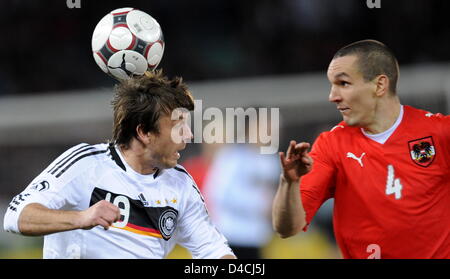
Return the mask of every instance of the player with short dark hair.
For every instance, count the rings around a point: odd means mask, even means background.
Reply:
[[[357,64],[359,70],[366,82],[372,81],[373,79],[382,74],[387,76],[389,80],[389,93],[395,94],[396,90],[399,72],[399,66],[394,54],[386,45],[374,40],[365,40],[352,43],[342,48],[334,54],[333,60],[334,60],[340,57],[354,55],[358,57]]]
[[[450,116],[436,114],[401,104],[395,92],[398,74],[398,63],[391,51],[382,43],[372,40],[364,40],[349,45],[338,51],[329,65],[327,75],[331,85],[329,101],[335,103],[344,120],[329,131],[319,135],[309,153],[309,143],[291,141],[286,155],[280,151],[280,160],[283,169],[278,190],[273,205],[273,226],[282,237],[289,237],[307,228],[318,209],[328,198],[334,198],[333,226],[337,242],[344,258],[450,258],[450,141]]]
[[[186,121],[187,111],[195,109],[191,93],[179,77],[171,80],[159,72],[123,81],[117,85],[113,102],[114,117],[113,140],[108,144],[91,145],[83,143],[68,149],[34,179],[26,189],[12,200],[5,215],[4,230],[25,235],[45,235],[43,258],[164,258],[176,243],[186,247],[194,258],[235,258],[225,239],[210,221],[203,199],[195,183],[185,169],[176,163],[180,157],[179,151],[184,149],[192,134]],[[172,114],[176,109],[184,109],[186,113]],[[180,143],[173,139],[174,132],[181,138]]]

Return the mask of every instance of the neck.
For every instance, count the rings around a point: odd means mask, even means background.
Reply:
[[[401,105],[398,97],[392,97],[392,99],[390,98],[384,102],[380,102],[376,107],[372,122],[370,124],[363,128],[366,133],[371,134],[378,134],[383,132],[387,130],[392,127],[399,116],[400,112]]]
[[[149,158],[149,152],[143,145],[143,144],[133,139],[130,143],[128,147],[122,146],[118,146],[127,164],[136,172],[145,175],[152,174],[156,172],[157,168],[153,162],[147,158]]]

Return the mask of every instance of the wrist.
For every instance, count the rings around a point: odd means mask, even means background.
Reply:
[[[83,220],[83,211],[74,211],[72,217],[72,224],[75,228],[76,229],[84,229]]]
[[[298,185],[300,179],[294,179],[294,180],[286,178],[283,173],[281,173],[280,178],[280,182],[283,186],[284,183],[284,185],[288,185],[289,186],[295,184],[293,185]]]

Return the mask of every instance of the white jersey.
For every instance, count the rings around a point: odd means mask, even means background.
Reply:
[[[225,238],[210,221],[202,196],[189,174],[181,166],[156,172],[151,175],[143,175],[136,172],[126,163],[117,147],[106,144],[91,145],[83,143],[69,149],[60,156],[32,181],[26,189],[12,200],[5,215],[4,226],[6,231],[20,233],[18,227],[18,218],[23,208],[29,203],[39,203],[51,209],[72,210],[84,210],[101,200],[106,200],[120,207],[121,219],[106,231],[100,225],[88,230],[80,229],[46,235],[44,239],[43,258],[164,258],[177,243],[189,250],[194,258],[219,258],[224,255],[233,253],[229,247]]]

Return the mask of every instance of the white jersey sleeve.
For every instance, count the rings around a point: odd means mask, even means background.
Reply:
[[[187,197],[183,216],[180,218],[177,237],[178,243],[190,251],[194,259],[200,258],[205,259],[210,259],[219,258],[227,254],[234,255],[231,249],[228,245],[226,238],[219,232],[211,221],[209,216],[202,196],[196,185],[194,183],[187,192],[188,197]]]
[[[78,166],[68,171],[70,164],[80,157],[93,151],[95,148],[87,144],[79,144],[66,151],[55,160],[41,173],[19,194],[13,198],[8,207],[4,219],[4,230],[9,232],[20,233],[18,225],[18,221],[23,208],[29,204],[34,203],[39,203],[50,209],[63,209],[76,207],[79,203],[82,196],[80,192],[83,187],[76,187],[83,183],[83,172],[89,166]]]

